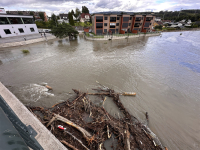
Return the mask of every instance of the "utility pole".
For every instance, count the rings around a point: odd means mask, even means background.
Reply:
[[[179,17],[179,16],[182,10],[182,7],[178,15],[178,19]]]

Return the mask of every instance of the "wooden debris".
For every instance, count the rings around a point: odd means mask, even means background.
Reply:
[[[46,88],[50,90],[53,90],[53,88],[47,85],[45,85]]]
[[[121,93],[115,93],[115,91],[103,86],[103,88],[94,89],[98,93],[84,93],[74,89],[73,90],[76,94],[76,98],[70,102],[69,100],[55,105],[50,108],[46,109],[37,107],[30,107],[30,111],[35,112],[39,111],[44,116],[36,115],[43,124],[64,144],[68,147],[72,149],[87,150],[105,150],[103,143],[113,135],[114,135],[119,144],[115,145],[116,149],[124,150],[139,149],[147,149],[162,150],[162,147],[156,144],[145,126],[141,124],[139,120],[130,114],[126,108],[122,104],[119,97]],[[122,114],[119,118],[116,118],[111,115],[103,108],[106,97],[110,97],[119,109]],[[89,99],[89,95],[97,95],[103,101],[103,105],[100,107],[92,103]],[[58,128],[59,125],[64,126],[64,130]],[[127,93],[123,95],[130,95],[130,93],[125,92]],[[148,120],[148,113],[146,113],[146,117]],[[133,92],[131,96],[134,96]],[[66,136],[67,133],[70,136]],[[79,139],[75,138],[79,136]],[[90,121],[85,121],[88,119]]]
[[[72,136],[75,140],[76,140],[87,150],[89,150],[82,142],[69,132],[67,131],[63,131],[65,132]]]
[[[60,142],[66,145],[74,150],[79,150],[75,148],[75,147],[63,140],[60,141]]]
[[[62,121],[63,122],[74,127],[81,132],[86,139],[89,140],[92,138],[92,135],[87,131],[78,125],[77,125],[71,121],[63,117],[58,114],[53,115],[55,116],[56,120]]]
[[[125,92],[119,95],[130,96],[135,96],[137,94],[133,92]]]
[[[56,119],[55,115],[49,122],[46,127],[48,127],[52,122],[56,120]]]

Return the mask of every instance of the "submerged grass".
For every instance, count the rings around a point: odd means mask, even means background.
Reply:
[[[30,53],[29,50],[22,50],[23,53],[26,54]]]

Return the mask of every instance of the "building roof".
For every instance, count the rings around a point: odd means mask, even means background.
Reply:
[[[89,15],[90,18],[90,14],[88,13],[83,13],[80,15],[81,18],[85,18],[85,15]]]
[[[157,21],[155,22],[159,25],[163,25],[164,24],[160,21]]]
[[[171,22],[171,20],[162,20],[163,24],[165,22]]]
[[[200,25],[200,21],[196,21],[195,23]]]
[[[16,17],[22,17],[33,18],[33,16],[31,15],[24,15],[10,14],[0,14],[0,16],[13,17],[13,16]]]
[[[130,15],[134,15],[134,12],[130,12],[116,11],[110,11],[106,12],[97,12],[92,14],[102,14],[113,15],[111,14],[116,15],[120,15],[124,14],[125,16],[125,14]]]
[[[59,14],[59,15],[62,20],[65,16],[66,17],[68,18],[68,14],[66,14],[62,13],[64,14]]]

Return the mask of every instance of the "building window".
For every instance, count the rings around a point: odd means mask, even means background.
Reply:
[[[151,26],[151,23],[150,24]]]
[[[96,28],[103,28],[103,23],[96,23]]]
[[[107,26],[107,23],[104,23],[104,26]]]
[[[10,30],[8,29],[4,29],[4,32],[7,34],[11,34]]]
[[[122,26],[122,28],[127,28],[128,27],[128,23],[123,23]]]
[[[13,17],[8,17],[9,20],[11,24],[23,24],[21,18]]]
[[[129,26],[131,26],[131,23],[129,23]]]
[[[129,21],[129,17],[123,17],[123,22],[128,22]]]
[[[109,30],[113,33],[115,33],[115,29],[111,29]]]
[[[148,17],[147,16],[146,21],[150,21],[154,18],[152,17]]]
[[[135,23],[134,27],[139,27],[140,25],[140,23]]]
[[[116,23],[116,26],[119,26],[119,23]]]
[[[103,16],[96,16],[96,22],[103,22]]]
[[[120,17],[117,17],[117,20],[120,20]]]
[[[116,17],[110,17],[110,22],[116,22]]]
[[[0,17],[0,24],[9,24],[9,23],[6,17]]]
[[[149,27],[150,22],[149,24],[149,22],[145,22],[144,28],[145,27]]]
[[[107,33],[107,29],[104,29],[104,33]]]
[[[22,21],[23,19],[24,24],[34,24],[33,18],[22,18]]]
[[[110,23],[110,28],[115,28],[115,25],[117,24],[113,23]]]
[[[23,28],[20,28],[18,29],[20,33],[24,33],[24,32]]]
[[[107,20],[107,17],[104,17],[104,20]]]
[[[132,17],[130,17],[130,20],[132,20]]]
[[[141,21],[141,17],[136,17],[135,21]]]
[[[116,33],[118,33],[118,29],[116,29]]]
[[[31,32],[35,32],[34,28],[30,28]]]
[[[98,35],[102,35],[103,34],[103,30],[99,29],[97,30],[96,31],[97,36]]]

